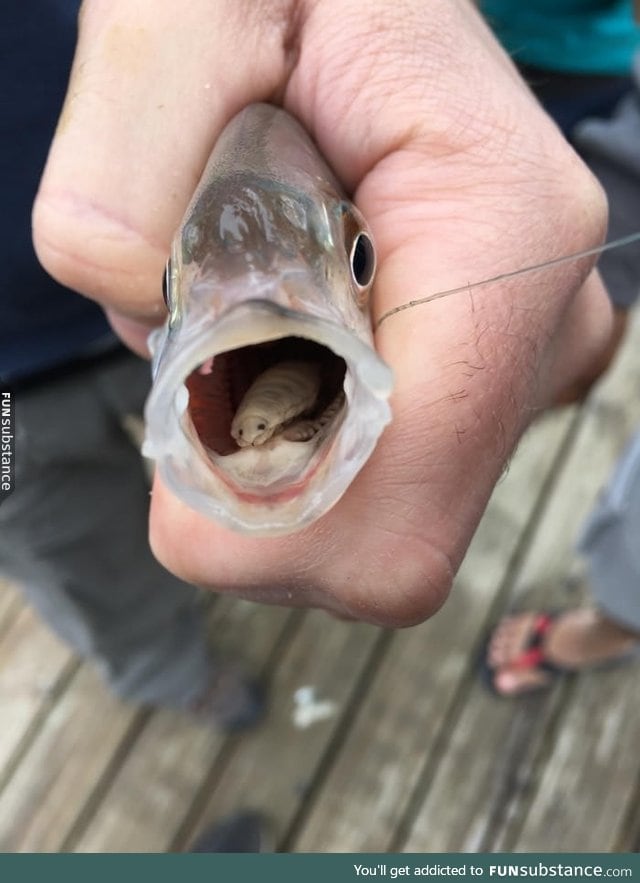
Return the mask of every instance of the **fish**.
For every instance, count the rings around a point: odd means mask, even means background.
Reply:
[[[163,280],[163,293],[168,313],[166,324],[151,335],[153,384],[145,409],[144,455],[154,459],[163,481],[186,505],[240,533],[273,537],[299,530],[325,514],[339,500],[369,458],[391,417],[389,398],[394,384],[391,370],[375,350],[369,300],[377,266],[372,232],[301,124],[283,109],[266,104],[251,104],[234,117],[220,134],[173,241]]]

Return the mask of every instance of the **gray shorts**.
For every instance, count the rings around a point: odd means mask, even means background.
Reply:
[[[596,606],[607,616],[619,624],[640,634],[640,431],[633,438],[618,463],[612,477],[600,497],[584,528],[579,544],[579,550],[587,559],[590,584]]]

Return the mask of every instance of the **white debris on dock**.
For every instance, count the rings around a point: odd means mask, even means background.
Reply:
[[[316,688],[312,686],[303,686],[296,690],[293,696],[295,706],[292,717],[294,725],[300,729],[305,729],[318,722],[331,718],[337,711],[337,704],[330,700],[317,700],[316,695]]]

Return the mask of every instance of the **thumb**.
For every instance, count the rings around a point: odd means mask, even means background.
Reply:
[[[110,311],[117,330],[134,340],[164,317],[160,282],[172,235],[181,218],[218,133],[230,117],[245,104],[266,97],[277,89],[285,73],[282,31],[287,25],[284,15],[279,23],[267,12],[274,4],[234,0],[194,0],[181,6],[177,16],[174,2],[160,0],[94,0],[84,5],[79,24],[79,37],[67,97],[34,207],[33,219],[34,243],[42,264],[58,281],[99,301]]]

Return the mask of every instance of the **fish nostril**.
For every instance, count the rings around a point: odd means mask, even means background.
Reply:
[[[238,435],[241,437],[243,437],[243,430],[241,429],[238,430]]]

